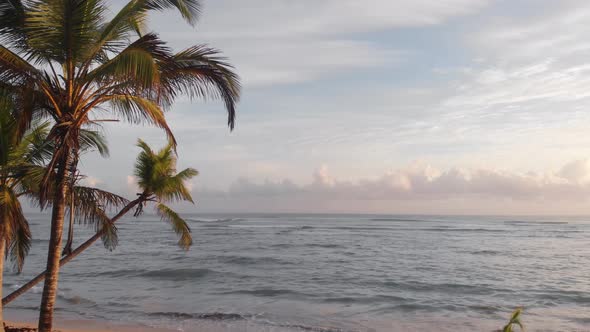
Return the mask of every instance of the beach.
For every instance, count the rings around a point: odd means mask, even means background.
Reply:
[[[137,325],[113,324],[95,321],[80,320],[82,321],[56,321],[56,325],[55,330],[62,332],[144,332],[173,332],[174,330],[170,329],[156,328]],[[37,325],[36,322],[18,322],[6,321],[6,326],[10,328],[31,329],[36,329]]]

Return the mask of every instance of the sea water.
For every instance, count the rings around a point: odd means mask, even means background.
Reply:
[[[223,215],[185,215],[192,230],[194,244],[188,252],[177,247],[175,234],[156,216],[144,215],[139,218],[127,218],[118,223],[119,245],[112,253],[98,243],[63,268],[60,276],[57,315],[63,318],[132,322],[187,331],[492,331],[503,327],[514,307],[524,307],[523,320],[529,331],[590,331],[590,217],[508,217],[263,214]],[[49,216],[29,213],[34,241],[22,275],[6,271],[4,289],[5,295],[38,273],[45,263],[48,242]],[[33,314],[40,302],[41,284],[7,307]],[[75,243],[80,243],[92,234],[92,228],[76,224]]]

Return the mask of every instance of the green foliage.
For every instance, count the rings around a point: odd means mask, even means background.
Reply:
[[[175,212],[164,203],[171,202],[186,201],[194,203],[189,190],[186,186],[185,182],[199,174],[195,169],[189,168],[183,170],[179,172],[176,171],[176,157],[173,150],[173,145],[169,144],[157,152],[152,150],[147,143],[139,139],[137,144],[141,149],[136,161],[134,174],[137,179],[138,185],[142,191],[141,195],[146,201],[151,200],[156,202],[156,211],[163,221],[168,222],[179,237],[179,246],[185,250],[189,248],[192,243],[191,230],[187,223]]]
[[[522,308],[517,308],[511,315],[509,322],[506,324],[502,330],[502,332],[515,332],[514,326],[518,326],[520,330],[521,331],[525,331],[524,325],[522,323],[520,319],[522,314],[523,310]]]
[[[31,243],[31,236],[28,223],[23,213],[19,198],[28,192],[26,183],[32,181],[36,162],[43,158],[43,152],[39,152],[38,148],[43,142],[42,136],[46,128],[42,126],[33,129],[21,136],[18,130],[17,120],[12,112],[13,103],[10,94],[5,91],[0,91],[0,226],[2,233],[1,241],[6,241],[9,255],[16,269],[21,272],[25,258],[29,251]]]
[[[228,113],[228,126],[233,129],[235,120],[235,106],[240,94],[239,79],[233,68],[218,51],[205,45],[197,45],[175,54],[155,33],[146,32],[146,18],[149,11],[176,9],[188,23],[195,24],[200,10],[200,2],[196,0],[132,0],[111,18],[107,14],[108,6],[104,0],[0,0],[0,42],[0,88],[13,94],[14,108],[18,113],[18,128],[22,132],[32,126],[33,120],[50,119],[55,123],[49,132],[54,150],[49,165],[51,169],[64,169],[65,160],[75,151],[81,151],[81,144],[92,136],[80,137],[84,128],[94,125],[97,116],[106,112],[118,119],[138,124],[149,124],[163,129],[172,145],[176,143],[163,112],[182,94],[198,98],[219,98],[224,102]],[[46,173],[41,183],[40,202],[43,207],[50,198],[50,174]],[[106,146],[96,145],[100,153],[107,153]]]

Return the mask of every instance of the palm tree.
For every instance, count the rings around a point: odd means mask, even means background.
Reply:
[[[92,237],[61,259],[60,266],[66,264],[92,245],[99,239],[109,235],[113,229],[112,225],[131,210],[136,209],[134,215],[136,216],[142,213],[145,204],[151,202],[155,204],[156,210],[163,220],[170,223],[173,229],[179,236],[179,246],[187,250],[192,243],[190,228],[182,218],[164,203],[175,201],[186,201],[193,202],[190,192],[184,183],[198,174],[196,170],[188,168],[176,173],[176,158],[173,152],[172,143],[155,153],[145,142],[139,140],[138,145],[142,150],[137,159],[135,166],[135,173],[138,185],[141,191],[136,199],[130,202],[122,209]],[[45,279],[47,271],[43,271],[34,278],[1,300],[2,305],[6,305]]]
[[[12,259],[16,268],[20,272],[31,244],[31,235],[28,223],[23,213],[19,198],[27,192],[26,184],[27,176],[31,176],[31,169],[36,158],[32,148],[39,143],[40,133],[47,128],[40,127],[21,135],[17,134],[17,123],[10,111],[11,104],[9,96],[3,93],[0,97],[0,284],[2,286],[5,254],[8,247]],[[0,330],[4,331],[2,309],[0,305]],[[3,291],[0,286],[0,296]]]
[[[73,170],[77,169],[80,130],[96,122],[101,111],[134,123],[147,123],[162,128],[175,145],[175,140],[164,116],[164,110],[170,108],[176,98],[183,94],[192,97],[217,97],[224,101],[228,114],[228,126],[233,129],[235,117],[235,104],[239,96],[239,79],[225,59],[220,56],[218,51],[205,45],[196,45],[174,54],[154,32],[146,32],[146,15],[151,10],[177,9],[187,22],[195,24],[200,8],[198,0],[132,0],[109,20],[104,16],[108,8],[102,0],[0,0],[0,84],[16,95],[20,131],[26,129],[35,118],[48,117],[55,122],[48,135],[56,144],[40,189],[40,203],[43,208],[52,196],[52,219],[47,264],[47,276],[43,291],[39,322],[39,332],[51,331],[58,282],[64,220],[68,193]]]
[[[22,211],[20,200],[23,196],[35,199],[38,195],[38,184],[45,172],[44,162],[50,158],[53,148],[51,142],[46,140],[49,124],[44,123],[24,132],[19,132],[16,119],[12,110],[14,106],[12,96],[0,87],[0,286],[2,282],[5,252],[7,247],[10,251],[10,257],[19,273],[22,269],[25,258],[30,248],[31,236],[28,223]],[[116,208],[124,205],[129,202],[120,196],[89,187],[75,186],[73,200],[75,204],[74,214],[87,223],[93,223],[102,228],[108,228],[111,224],[102,209]],[[97,132],[85,130],[81,132],[81,151],[87,151],[95,149],[105,156],[108,151],[101,135]],[[112,231],[108,234],[115,234],[106,239],[108,244],[112,244],[116,239],[116,234]],[[2,322],[2,308],[0,305],[0,331],[4,328]],[[0,296],[3,291],[0,287]]]

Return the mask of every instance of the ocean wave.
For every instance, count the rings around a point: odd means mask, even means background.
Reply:
[[[96,272],[80,273],[74,275],[77,276],[100,276],[116,278],[121,277],[131,277],[136,276],[142,273],[147,271],[148,270],[138,269],[120,269],[116,270],[109,270],[100,272]]]
[[[188,268],[186,269],[163,269],[157,270],[135,269],[123,269],[93,273],[76,274],[76,276],[97,276],[114,278],[129,277],[135,277],[155,279],[175,281],[181,281],[201,278],[211,274],[217,273],[217,272],[209,269],[201,268]]]
[[[82,297],[83,296],[73,295],[68,295],[62,294],[58,292],[57,297],[61,299],[70,304],[77,305],[84,305],[93,307],[98,305],[97,304],[97,303],[90,299]]]
[[[259,257],[237,256],[220,256],[216,259],[225,263],[240,265],[249,265],[266,264],[289,265],[294,264],[291,262],[272,257]]]
[[[469,253],[473,255],[489,255],[491,256],[501,254],[501,252],[493,250],[479,250],[475,251],[467,251],[467,253]]]
[[[481,233],[503,233],[510,232],[507,230],[498,229],[480,228],[442,228],[434,227],[430,228],[418,228],[414,230],[437,232],[465,232],[472,233],[470,232]]]
[[[174,319],[201,319],[208,320],[225,321],[230,320],[228,321],[244,320],[253,317],[254,315],[234,313],[215,312],[209,313],[194,313],[172,312],[153,312],[148,314],[148,316],[157,317],[162,317]]]
[[[289,227],[286,229],[281,230],[276,233],[277,234],[288,234],[294,232],[304,230],[308,230],[313,229],[316,227],[305,225],[303,226],[293,227]],[[267,226],[270,228],[274,228],[278,226],[276,225]]]
[[[248,290],[236,290],[220,292],[217,294],[227,295],[236,294],[248,295],[252,295],[258,297],[274,297],[286,295],[305,295],[305,294],[290,290],[286,289],[258,288],[260,289]]]
[[[200,313],[168,312],[153,312],[148,314],[149,317],[161,317],[178,320],[176,319],[187,320],[192,319],[203,320],[222,321],[227,322],[236,321],[251,320],[258,324],[263,325],[281,328],[292,329],[301,331],[320,332],[345,332],[345,330],[336,327],[316,326],[312,326],[303,324],[274,322],[267,319],[257,319],[261,315],[242,313],[228,313],[222,312]]]
[[[561,221],[531,221],[511,220],[507,220],[509,221],[504,221],[504,224],[515,225],[524,225],[522,226],[531,225],[558,225],[569,224],[569,222]]]
[[[422,219],[401,218],[371,218],[370,221],[389,221],[408,222],[432,222],[432,220]]]
[[[315,332],[345,332],[346,330],[340,328],[334,327],[312,326],[300,324],[280,324],[269,322],[267,322],[266,325],[269,325],[282,328],[295,329],[295,330]]]
[[[187,218],[188,221],[199,223],[217,223],[236,222],[247,221],[247,219],[241,218],[229,218],[209,219],[204,219],[206,218],[201,219],[191,218]]]
[[[321,301],[328,303],[342,303],[349,304],[353,303],[358,304],[370,304],[381,303],[402,302],[406,302],[407,300],[406,298],[392,295],[377,295],[373,296],[352,296],[332,297],[326,298]]]
[[[313,243],[309,244],[306,244],[305,247],[324,248],[330,249],[335,248],[346,248],[345,246],[337,244],[323,243]]]
[[[43,288],[43,287],[39,285],[35,285],[37,286],[33,286],[30,290],[26,291],[35,294],[39,294],[42,292]],[[16,290],[23,286],[20,284],[13,284],[8,286],[10,287],[8,288],[15,290]]]
[[[217,272],[209,269],[203,268],[189,268],[185,269],[164,269],[147,271],[137,275],[141,277],[157,279],[162,280],[179,281],[190,280],[204,277],[211,274],[216,274]]]
[[[590,293],[581,291],[567,291],[563,290],[557,291],[558,290],[550,292],[546,291],[541,291],[537,292],[536,297],[538,299],[548,300],[557,303],[561,303],[568,302],[566,303],[585,304],[590,304]]]
[[[483,286],[454,283],[434,283],[412,282],[405,282],[387,281],[382,283],[382,285],[389,288],[401,289],[419,292],[430,292],[453,293],[460,292],[463,294],[474,294],[479,295],[490,294],[498,290],[494,289],[491,289],[487,287]]]

